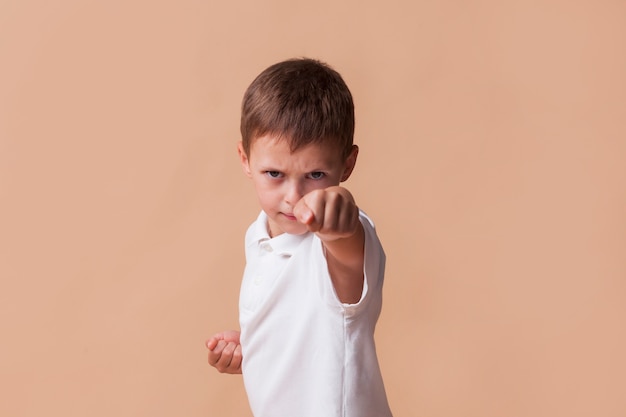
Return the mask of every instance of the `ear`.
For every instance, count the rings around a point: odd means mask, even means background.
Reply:
[[[358,154],[359,149],[357,145],[353,145],[350,153],[346,159],[345,164],[344,171],[340,181],[343,182],[347,180],[350,176],[355,166]]]
[[[249,163],[249,159],[244,149],[241,141],[240,140],[237,147],[239,158],[240,156],[240,161],[242,165],[243,170],[246,175],[246,176],[251,177],[251,171]]]

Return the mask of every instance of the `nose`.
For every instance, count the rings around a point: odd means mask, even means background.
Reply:
[[[302,198],[303,194],[303,186],[299,181],[290,181],[286,183],[286,187],[284,199],[287,204],[292,207]]]

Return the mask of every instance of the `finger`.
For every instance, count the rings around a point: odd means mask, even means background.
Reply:
[[[337,229],[341,232],[347,233],[355,231],[359,222],[358,211],[356,205],[352,202],[348,200],[344,199],[339,216],[339,221],[337,227]]]
[[[331,236],[336,236],[338,237],[342,235],[351,228],[352,218],[354,214],[354,206],[348,198],[342,194],[337,192],[327,192],[325,198],[323,209],[324,211],[323,222],[320,226],[319,232]]]
[[[303,224],[308,225],[312,223],[315,219],[314,213],[308,206],[305,199],[303,198],[298,201],[298,202],[294,208],[294,214],[297,220]]]
[[[341,221],[341,217],[343,213],[343,203],[341,195],[335,193],[327,196],[326,203],[324,207],[324,222],[321,226],[320,231],[323,232],[337,232]]]
[[[227,344],[227,343],[221,340],[217,342],[217,344],[213,350],[209,351],[208,358],[208,362],[211,366],[218,367],[215,365],[217,365],[221,358],[223,349],[224,349]]]
[[[216,368],[221,372],[226,372],[228,369],[232,361],[234,352],[237,345],[231,342],[224,347],[224,348],[219,359],[216,364]]]
[[[325,190],[315,190],[303,197],[304,203],[309,210],[311,211],[312,215],[307,224],[309,230],[313,232],[319,231],[323,226],[325,222],[326,193]]]
[[[226,332],[220,332],[213,334],[205,343],[206,345],[210,350],[213,349],[219,340],[222,340],[226,337],[224,336]]]
[[[212,351],[209,351],[207,359],[208,364],[214,367],[217,363],[220,357],[220,354],[217,354]]]
[[[240,371],[243,357],[242,354],[242,350],[241,345],[238,344],[235,349],[233,353],[233,356],[230,365],[230,369],[236,372]]]

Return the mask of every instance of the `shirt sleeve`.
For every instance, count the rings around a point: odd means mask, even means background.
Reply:
[[[382,286],[384,278],[384,273],[386,257],[381,243],[377,235],[374,224],[372,221],[364,212],[360,211],[360,220],[363,226],[365,243],[364,248],[364,278],[362,294],[358,302],[353,304],[342,303],[339,299],[334,288],[329,272],[321,241],[316,242],[316,255],[323,258],[323,268],[319,271],[322,288],[322,296],[327,304],[333,307],[339,307],[348,315],[357,315],[369,304],[373,302],[380,304],[382,296]]]

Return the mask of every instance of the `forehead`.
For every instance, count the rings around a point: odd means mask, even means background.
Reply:
[[[322,165],[329,168],[335,165],[341,165],[341,156],[340,152],[334,144],[327,142],[312,143],[301,147],[293,151],[291,149],[291,144],[288,138],[272,135],[266,135],[254,139],[250,146],[250,160],[260,164],[265,163],[279,163],[286,164],[290,162],[296,163],[299,165]]]

